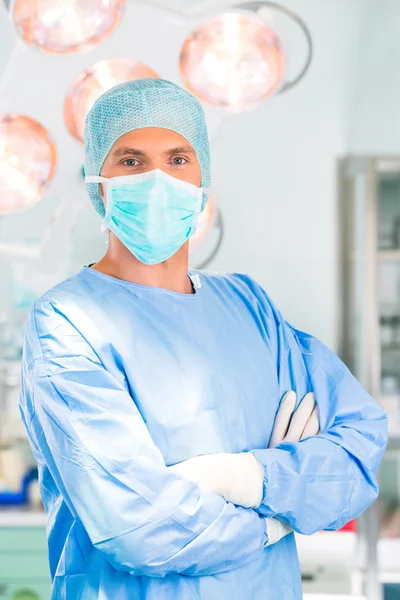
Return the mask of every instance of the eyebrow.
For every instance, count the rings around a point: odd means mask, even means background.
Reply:
[[[166,151],[162,154],[167,155],[171,154],[190,153],[195,153],[194,149],[189,145],[186,146],[176,147],[167,151]]]
[[[113,156],[118,157],[128,155],[145,157],[146,153],[138,149],[133,148],[129,147],[123,147],[118,149],[113,152]]]
[[[118,149],[113,152],[113,156],[117,157],[126,156],[132,156],[145,157],[148,155],[144,151],[130,147],[123,147]],[[168,155],[185,153],[189,153],[194,154],[195,152],[191,146],[187,145],[188,146],[175,147],[163,152],[163,155]]]

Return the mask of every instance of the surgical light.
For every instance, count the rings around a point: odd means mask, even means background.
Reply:
[[[185,40],[181,48],[179,63],[185,86],[202,101],[235,112],[251,109],[273,95],[288,90],[293,87],[304,77],[310,66],[313,54],[313,44],[311,34],[305,22],[293,11],[281,4],[267,0],[246,0],[233,4],[222,13],[207,16],[201,12],[203,19]],[[206,8],[212,8],[210,2]]]
[[[184,78],[186,87],[201,99],[213,105],[225,107],[235,112],[255,106],[272,94],[283,80],[286,58],[279,39],[273,30],[255,16],[232,12],[218,15],[192,32],[183,44],[180,57],[180,71]]]
[[[11,4],[11,13],[17,32],[24,42],[43,51],[58,54],[65,54],[89,50],[96,46],[108,37],[116,27],[120,20],[125,4],[125,0],[14,0]]]
[[[64,119],[67,127],[72,136],[79,141],[83,143],[85,118],[95,102],[102,94],[116,85],[131,80],[146,78],[158,78],[157,74],[147,66],[141,63],[131,59],[119,58],[104,60],[98,62],[80,74],[70,87],[67,93],[64,104]]]
[[[26,116],[14,114],[0,114],[0,215],[18,212],[31,207],[39,201],[52,178],[55,170],[57,159],[56,147],[47,130],[38,122]]]

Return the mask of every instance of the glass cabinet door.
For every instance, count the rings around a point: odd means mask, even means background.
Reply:
[[[389,432],[390,442],[381,468],[380,477],[381,494],[380,498],[381,510],[381,522],[379,548],[380,580],[383,584],[385,600],[400,599],[400,421],[400,160],[378,160],[377,165],[377,217],[378,229],[377,252],[378,290],[378,310],[380,325],[380,401],[389,416]]]
[[[343,358],[360,382],[381,404],[388,413],[390,442],[380,470],[380,499],[362,518],[359,523],[362,583],[360,591],[367,595],[368,600],[389,600],[400,599],[400,342],[400,158],[386,159],[349,157],[340,163],[341,230],[343,245]]]
[[[381,382],[380,391],[382,403],[389,414],[389,420],[390,436],[395,439],[400,433],[400,423],[399,419],[400,411],[400,162],[394,161],[379,161],[378,166],[377,190],[378,244],[378,277],[380,334],[381,372]]]
[[[377,268],[376,258],[377,249],[376,172],[373,161],[367,158],[350,158],[342,160],[340,167],[341,233],[343,255],[342,267],[343,273],[343,308],[342,355],[344,360],[365,389],[377,399],[380,394],[380,367]],[[366,595],[368,600],[383,600],[383,590],[380,581],[378,567],[379,506],[376,502],[358,521],[358,552],[361,558],[359,565],[359,587],[353,591]]]

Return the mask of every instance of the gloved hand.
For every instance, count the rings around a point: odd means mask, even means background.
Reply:
[[[195,481],[203,489],[216,493],[229,501],[246,508],[257,508],[260,504],[262,499],[263,479],[263,470],[261,466],[251,453],[242,453],[238,454],[216,454],[195,457],[168,468],[188,480]],[[291,525],[270,517],[264,519],[268,540],[266,547],[274,544],[292,531]]]
[[[246,508],[255,508],[259,506],[262,500],[264,471],[262,466],[251,453],[226,454],[225,453],[197,456],[172,466],[168,469],[184,478],[197,483],[201,489],[210,491],[221,496],[227,501]]]
[[[273,430],[270,441],[269,448],[273,448],[283,442],[297,442],[308,437],[318,435],[320,430],[319,425],[319,418],[318,407],[313,393],[307,394],[303,399],[296,410],[294,412],[297,398],[295,392],[289,391],[284,396],[282,400],[276,416]]]
[[[287,523],[281,521],[276,518],[271,517],[265,518],[266,526],[266,530],[268,537],[268,541],[266,547],[270,546],[276,543],[281,539],[287,535],[292,532],[292,527]]]
[[[215,493],[223,497],[227,501],[248,508],[257,508],[262,501],[264,476],[263,467],[251,453],[226,454],[222,453],[207,455],[197,456],[172,466],[168,468],[186,479],[196,482],[201,488]],[[318,414],[314,394],[307,394],[294,413],[296,394],[292,391],[286,394],[282,400],[276,418],[270,444],[270,449],[284,441],[296,442],[310,435],[316,435],[319,431]]]
[[[274,428],[271,437],[269,448],[273,448],[283,442],[296,442],[319,433],[319,415],[314,394],[310,393],[305,396],[294,413],[297,398],[295,392],[290,391],[283,397],[277,414],[275,419]],[[274,544],[292,531],[292,529],[290,525],[275,518],[266,518],[266,529],[268,536],[268,541],[267,546]]]

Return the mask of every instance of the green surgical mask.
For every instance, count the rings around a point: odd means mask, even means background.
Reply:
[[[113,232],[138,260],[146,264],[157,264],[165,261],[177,252],[182,245],[195,233],[199,214],[202,209],[204,189],[171,176],[161,170],[157,169],[143,174],[106,178],[99,176],[87,176],[85,182],[90,183],[102,183],[106,185],[106,213],[102,225],[103,231],[107,229]]]

